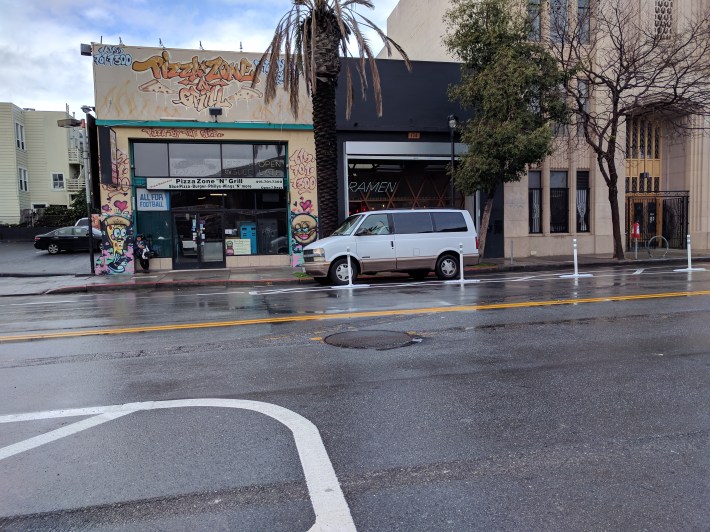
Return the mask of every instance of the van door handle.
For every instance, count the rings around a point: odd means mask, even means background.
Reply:
[[[391,247],[394,248],[394,243],[395,242],[391,241]]]

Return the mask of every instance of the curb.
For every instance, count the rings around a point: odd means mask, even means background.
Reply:
[[[152,282],[103,283],[67,286],[54,288],[40,292],[20,294],[0,294],[0,297],[16,297],[36,295],[50,295],[76,293],[97,293],[124,290],[164,290],[197,287],[202,286],[246,286],[297,285],[312,285],[316,282],[310,277],[291,278],[259,279],[244,280],[240,279],[156,281]],[[475,267],[469,266],[464,269],[465,277],[479,273],[548,271],[573,270],[573,263],[545,263],[541,264],[505,264]],[[674,258],[668,259],[648,259],[632,260],[628,259],[621,261],[606,260],[577,264],[580,270],[599,267],[635,267],[686,264],[688,259]],[[0,274],[0,277],[19,277],[23,278],[60,276],[56,275]],[[359,278],[366,280],[386,280],[385,275],[364,275]],[[710,262],[710,257],[693,258],[694,262],[705,263]],[[74,274],[75,277],[82,277],[88,274]]]

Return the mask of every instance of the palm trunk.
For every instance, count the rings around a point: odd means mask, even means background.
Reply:
[[[317,89],[313,94],[313,120],[316,156],[316,161],[318,212],[318,238],[329,236],[338,227],[337,163],[336,106],[335,102],[336,92],[336,84],[331,82],[317,80]]]

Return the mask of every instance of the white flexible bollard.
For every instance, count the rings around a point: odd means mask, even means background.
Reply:
[[[460,266],[459,264],[460,270],[460,280],[463,284],[464,280],[464,264],[463,247],[463,243],[459,243],[459,255],[460,261],[459,259]]]
[[[481,281],[478,279],[472,279],[466,280],[464,277],[464,256],[463,243],[459,243],[459,266],[460,274],[458,280],[454,279],[449,280],[444,283],[454,283],[462,285],[469,283],[477,283]]]
[[[575,237],[573,240],[573,254],[574,270],[574,274],[568,274],[559,276],[562,278],[573,278],[588,277],[592,277],[592,274],[578,274],[578,259],[577,240]]]
[[[353,272],[351,264],[350,248],[348,246],[346,249],[347,255],[348,277],[348,286],[351,287],[353,286]]]
[[[348,270],[348,283],[344,285],[335,286],[331,288],[338,289],[351,289],[366,288],[370,286],[369,284],[359,284],[357,285],[353,284],[353,270],[351,262],[350,247],[347,247],[346,250],[347,255],[346,258]]]
[[[705,268],[692,268],[691,255],[692,255],[691,250],[691,238],[688,233],[686,241],[687,247],[687,261],[688,265],[687,268],[673,270],[676,272],[684,272],[701,271],[705,271]]]

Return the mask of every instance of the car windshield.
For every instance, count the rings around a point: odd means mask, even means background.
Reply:
[[[360,221],[364,215],[358,214],[348,217],[332,234],[332,236],[338,236],[347,235],[351,234]]]

